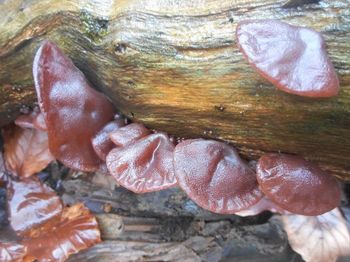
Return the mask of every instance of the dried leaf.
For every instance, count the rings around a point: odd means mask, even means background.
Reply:
[[[70,255],[78,252],[92,246],[101,241],[100,237],[100,233],[96,219],[82,203],[80,203],[64,209],[60,220],[53,228],[52,226],[46,227],[44,225],[45,230],[41,229],[32,230],[30,235],[34,238],[23,239],[22,244],[27,247],[27,254],[24,259],[24,261],[31,261],[35,260],[42,261],[65,261]]]
[[[291,215],[282,216],[283,225],[288,237],[291,247],[302,256],[305,261],[329,262],[336,261],[338,257],[350,255],[350,235],[346,225],[346,222],[338,208],[319,216],[313,216]]]
[[[26,248],[22,245],[14,242],[0,242],[0,261],[3,262],[18,262],[22,261],[24,256],[26,252]]]
[[[48,148],[48,140],[47,133],[43,131],[35,129],[24,129],[14,125],[4,128],[4,138],[5,142],[4,147],[5,151],[4,156],[7,169],[16,175],[23,177],[28,177],[44,169],[54,158]]]
[[[41,183],[37,177],[33,177],[29,178],[25,178],[20,181],[10,180],[7,186],[7,198],[9,218],[12,227],[18,234],[23,235],[28,233],[26,232],[34,227],[37,227],[57,217],[61,214],[63,207],[60,199],[54,191],[46,185]]]

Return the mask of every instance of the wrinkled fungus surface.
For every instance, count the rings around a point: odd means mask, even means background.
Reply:
[[[179,184],[192,200],[205,209],[209,210],[216,213],[233,213],[247,208],[258,202],[263,197],[262,193],[259,189],[254,172],[250,168],[239,156],[237,152],[232,147],[220,142],[209,140],[196,139],[192,140],[186,140],[177,145],[174,154],[174,164],[175,174]]]
[[[53,155],[66,166],[75,169],[85,171],[94,171],[99,168],[101,161],[97,156],[92,146],[91,141],[92,137],[110,121],[113,119],[114,111],[113,107],[109,100],[102,94],[93,89],[85,78],[81,71],[75,67],[72,61],[62,53],[60,49],[52,43],[45,41],[39,49],[36,54],[33,65],[33,75],[40,108],[46,122],[49,140],[49,148]]]
[[[141,124],[137,123],[132,123],[115,131],[111,133],[110,132],[110,137],[114,144],[120,147],[122,147],[134,142],[138,140],[143,137],[147,136],[150,132],[146,127]]]
[[[115,147],[115,145],[112,141],[109,136],[110,133],[117,130],[121,127],[125,125],[124,120],[125,119],[120,119],[122,118],[112,121],[107,124],[93,137],[91,142],[96,153],[101,160],[105,161],[106,159],[107,154]]]
[[[65,261],[70,255],[78,252],[92,246],[101,241],[100,237],[100,233],[96,219],[83,204],[77,204],[75,205],[64,209],[60,218],[54,226],[50,226],[44,229],[32,230],[31,234],[31,238],[24,239],[22,243],[27,249],[27,253],[23,261]]]
[[[109,171],[119,184],[136,193],[143,193],[157,191],[173,186],[177,183],[175,178],[173,166],[173,156],[174,146],[167,135],[160,133],[152,134],[124,147],[113,149],[108,155],[106,160]]]
[[[32,228],[37,227],[61,214],[63,206],[60,199],[54,191],[46,185],[41,183],[37,177],[32,177],[30,178],[26,178],[19,181],[13,180],[9,180],[7,187],[7,200],[10,224],[17,233],[22,235]]]
[[[329,58],[326,52],[324,41],[320,33],[308,28],[293,26],[283,22],[275,20],[250,20],[240,22],[237,27],[236,34],[238,45],[240,49],[251,65],[258,70],[261,75],[271,82],[278,88],[286,92],[298,95],[310,97],[329,97],[337,95],[339,91],[339,82],[334,67]]]
[[[340,188],[335,178],[328,174],[312,163],[298,156],[283,154],[266,154],[260,158],[257,167],[257,178],[262,190],[268,197],[272,201],[284,209],[296,214],[315,216],[328,212],[338,206],[340,202]]]

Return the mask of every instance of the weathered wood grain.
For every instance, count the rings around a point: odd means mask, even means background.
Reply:
[[[236,1],[200,0],[191,1],[181,0],[121,0],[106,0],[22,1],[0,1],[0,126],[12,120],[22,105],[30,105],[35,99],[32,85],[31,64],[34,53],[41,41],[47,38],[57,43],[75,62],[95,85],[112,99],[115,104],[124,114],[153,128],[181,137],[208,137],[225,140],[237,146],[242,154],[249,159],[258,158],[263,152],[278,151],[299,154],[317,162],[343,180],[350,180],[350,0],[327,0],[294,8],[283,8],[287,1],[261,0]],[[248,18],[277,18],[296,25],[312,27],[324,35],[330,56],[338,72],[342,88],[339,97],[313,100],[282,93],[261,78],[244,60],[236,45],[234,34],[237,22]]]

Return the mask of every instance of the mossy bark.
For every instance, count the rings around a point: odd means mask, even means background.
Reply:
[[[33,55],[43,39],[51,39],[68,54],[94,85],[112,99],[116,106],[126,115],[144,123],[150,128],[161,130],[180,137],[208,137],[227,141],[236,146],[247,159],[256,159],[264,152],[284,152],[298,154],[317,162],[343,180],[350,180],[350,5],[348,0],[325,1],[302,5],[303,1],[294,1],[300,7],[288,8],[284,7],[286,0],[210,1],[161,0],[149,1],[136,0],[122,1],[107,0],[21,1],[0,1],[0,126],[12,121],[23,105],[31,105],[35,100],[31,70]],[[276,18],[292,24],[310,27],[322,32],[327,44],[328,51],[338,73],[342,89],[338,97],[328,99],[310,99],[282,93],[260,77],[246,62],[236,46],[235,29],[238,21],[250,18]]]

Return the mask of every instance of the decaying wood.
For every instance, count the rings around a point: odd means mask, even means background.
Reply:
[[[165,190],[163,195],[159,192],[139,196],[119,188],[114,189],[98,186],[82,179],[73,180],[67,179],[62,185],[64,192],[63,199],[71,203],[82,200],[98,213],[97,218],[101,229],[103,242],[88,250],[72,257],[69,261],[205,261],[231,261],[235,259],[242,261],[251,261],[255,259],[259,261],[273,261],[290,260],[294,257],[298,262],[299,256],[290,250],[286,236],[282,229],[277,216],[267,220],[268,214],[253,218],[241,218],[237,216],[218,216],[202,210],[192,202],[192,211],[178,209],[181,202],[185,203],[190,201],[186,198],[179,200],[168,196],[180,195],[180,191]],[[113,205],[112,213],[103,213],[103,206],[107,203]]]
[[[291,1],[303,4],[297,8],[285,8],[286,0],[211,1],[161,0],[152,1],[134,0],[106,0],[22,1],[0,1],[0,126],[12,120],[22,106],[31,104],[35,99],[31,74],[31,64],[35,51],[42,40],[48,38],[55,42],[68,54],[95,85],[111,98],[117,107],[128,116],[144,123],[149,127],[182,137],[209,137],[229,141],[239,148],[241,153],[249,159],[256,158],[266,151],[279,151],[300,154],[319,163],[342,179],[350,179],[350,17],[348,0],[327,0],[309,4],[302,1]],[[277,18],[296,25],[308,26],[324,34],[330,56],[339,74],[342,90],[337,98],[313,100],[279,92],[260,77],[244,60],[237,48],[234,33],[238,21],[251,18]]]

